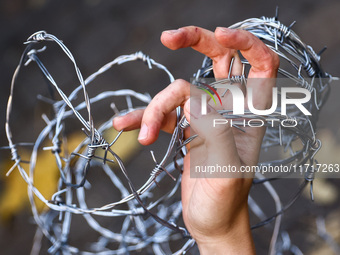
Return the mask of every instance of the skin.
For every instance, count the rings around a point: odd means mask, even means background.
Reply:
[[[262,140],[265,130],[261,128],[245,128],[245,133],[228,125],[221,125],[215,128],[211,127],[212,119],[221,117],[213,106],[208,106],[208,115],[200,116],[200,97],[193,96],[195,89],[190,83],[184,80],[176,80],[162,91],[157,94],[145,110],[139,110],[114,119],[113,126],[118,130],[130,130],[140,128],[139,142],[144,145],[148,145],[156,141],[160,130],[172,132],[175,126],[176,120],[174,111],[177,106],[181,106],[187,119],[190,123],[190,129],[186,130],[186,136],[195,133],[199,135],[188,147],[189,151],[184,160],[184,166],[181,186],[182,190],[182,196],[183,216],[185,224],[190,233],[197,243],[201,254],[256,254],[250,230],[247,199],[252,182],[252,176],[237,175],[232,178],[190,178],[190,163],[196,165],[233,165],[239,168],[243,165],[253,165],[257,164]],[[249,61],[251,68],[247,78],[276,78],[280,58],[248,31],[235,30],[226,28],[216,28],[215,32],[192,26],[174,30],[164,31],[161,36],[161,42],[167,47],[172,50],[189,47],[213,59],[213,70],[216,78],[227,78],[231,59],[235,58],[231,75],[241,75],[242,67],[237,50]],[[248,82],[247,86],[253,88],[253,104],[256,109],[268,109],[271,105],[272,82],[264,81],[262,82]],[[231,94],[227,93],[222,99],[224,109],[231,109]],[[190,159],[190,155],[196,155]]]

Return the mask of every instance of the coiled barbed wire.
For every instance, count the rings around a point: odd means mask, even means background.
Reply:
[[[182,165],[182,157],[177,155],[176,166],[169,161],[174,149],[180,147],[183,154],[187,153],[178,138],[183,136],[184,120],[179,118],[182,109],[177,108],[178,125],[173,134],[167,151],[161,161],[157,163],[153,153],[152,156],[156,164],[145,184],[137,190],[129,177],[122,160],[111,148],[118,139],[122,132],[118,133],[115,139],[109,143],[103,137],[104,132],[112,126],[112,119],[107,121],[97,129],[94,124],[91,112],[91,105],[106,98],[119,97],[125,97],[129,109],[118,112],[115,117],[139,108],[132,105],[131,97],[135,98],[146,105],[151,99],[149,95],[140,93],[127,89],[103,92],[92,98],[88,95],[86,87],[99,75],[105,72],[115,65],[138,60],[144,61],[150,69],[154,67],[161,69],[168,75],[170,83],[175,79],[165,67],[141,52],[129,55],[124,55],[115,59],[84,80],[82,75],[72,54],[64,44],[56,37],[41,30],[29,37],[27,41],[28,45],[23,54],[13,77],[10,96],[8,101],[6,125],[6,132],[14,164],[7,174],[8,175],[16,168],[28,185],[28,191],[34,218],[41,231],[53,244],[48,251],[53,254],[60,250],[66,254],[80,253],[79,249],[68,244],[68,239],[71,221],[71,214],[79,214],[83,216],[90,226],[108,240],[119,242],[123,240],[128,245],[115,251],[108,251],[104,246],[101,254],[119,254],[143,248],[153,243],[159,254],[163,250],[157,245],[173,238],[178,239],[178,233],[185,237],[189,237],[186,230],[175,223],[181,214],[181,207],[178,201],[168,207],[165,213],[158,212],[154,214],[151,210],[173,195],[178,189],[180,182],[180,177],[176,180],[170,173]],[[20,69],[34,61],[63,100],[53,102],[54,115],[49,119],[44,113],[43,118],[46,124],[34,144],[29,162],[23,162],[17,152],[17,145],[22,147],[23,143],[14,143],[10,126],[10,121],[14,88]],[[52,41],[58,44],[74,65],[80,84],[67,96],[53,78],[38,56],[46,47],[39,49],[32,48],[39,42]],[[121,200],[95,208],[87,207],[85,192],[88,170],[96,166],[102,168],[111,181],[123,195]],[[60,175],[58,190],[52,195],[51,199],[45,198],[34,185],[34,173],[39,150],[49,150],[54,154]],[[76,117],[83,126],[82,130],[88,136],[77,147],[69,156],[60,154],[66,145],[63,137],[65,122],[72,116]],[[146,204],[141,200],[146,197],[151,197],[154,183],[164,178],[164,172],[174,179],[175,185],[164,195],[156,200]],[[100,225],[91,215],[96,215],[109,217],[126,216],[123,226],[122,233],[115,233]],[[128,188],[125,187],[108,163],[117,163],[128,183]],[[51,209],[47,214],[40,214],[36,207],[34,196],[37,197]],[[60,224],[52,224],[46,220],[51,220],[55,212],[59,212],[59,218],[63,219]],[[72,103],[81,90],[84,95],[84,101],[76,106]],[[139,219],[140,214],[154,219],[153,223],[147,224]],[[96,152],[99,148],[105,151],[104,157],[97,156]],[[79,112],[85,108],[89,116],[87,120]],[[43,142],[48,138],[53,146],[43,147]],[[128,209],[115,209],[115,207],[122,204],[128,204]],[[155,228],[153,236],[148,235],[146,229]],[[76,190],[78,205],[74,200],[72,190]],[[23,164],[29,164],[29,174],[25,172]],[[127,231],[134,224],[138,231]],[[159,215],[169,216],[170,221],[162,219]],[[111,154],[115,160],[108,159],[107,154]],[[132,221],[131,216],[135,217]],[[142,237],[138,236],[143,233]]]
[[[278,71],[278,81],[282,78],[288,80],[287,84],[307,89],[312,95],[312,99],[304,105],[312,115],[307,117],[293,105],[287,107],[287,115],[280,115],[281,107],[278,106],[276,112],[267,116],[263,115],[256,115],[246,110],[244,115],[234,115],[231,110],[219,110],[220,114],[226,118],[233,121],[233,127],[243,130],[240,126],[250,126],[245,122],[239,120],[259,120],[267,129],[262,144],[262,150],[275,147],[282,147],[291,154],[287,157],[258,163],[259,165],[282,166],[294,164],[297,168],[304,169],[299,173],[304,180],[297,192],[286,206],[283,206],[275,190],[269,181],[283,177],[298,177],[292,171],[268,178],[259,173],[255,174],[254,184],[264,184],[276,203],[276,214],[266,219],[256,202],[250,197],[250,209],[263,221],[251,227],[254,229],[275,220],[275,224],[269,254],[278,254],[280,248],[283,252],[283,246],[277,243],[281,221],[281,215],[299,196],[305,187],[310,183],[310,193],[313,200],[313,182],[315,175],[313,167],[316,153],[321,149],[321,142],[315,135],[319,112],[330,92],[330,83],[336,79],[322,69],[320,63],[320,55],[324,49],[317,55],[312,47],[304,43],[295,32],[291,29],[295,21],[288,27],[279,22],[277,16],[272,18],[265,17],[248,19],[234,24],[229,28],[247,30],[260,39],[273,51],[280,57],[280,67]],[[242,76],[231,76],[232,60],[228,77],[224,79],[220,79],[208,85],[215,88],[222,84],[237,84],[246,85],[248,80],[244,71],[249,62],[241,56],[243,67]],[[194,84],[198,85],[210,78],[214,78],[211,58],[205,57],[201,67],[194,75]],[[301,141],[302,149],[297,149],[292,146],[295,141]],[[279,125],[280,121],[293,122],[297,125]],[[276,85],[280,88],[279,81]],[[274,120],[278,121],[275,125]]]
[[[154,67],[161,69],[168,75],[171,83],[174,79],[170,72],[162,65],[140,52],[134,54],[120,56],[104,66],[84,80],[74,57],[65,45],[56,37],[41,30],[29,37],[27,41],[28,45],[13,76],[7,108],[6,123],[6,133],[14,165],[9,169],[8,174],[17,169],[27,184],[29,197],[34,218],[39,227],[32,251],[33,255],[39,253],[40,236],[44,235],[52,244],[48,252],[52,254],[58,253],[69,254],[126,254],[148,247],[156,254],[167,254],[173,251],[167,246],[169,242],[187,237],[182,246],[175,254],[184,254],[196,243],[190,237],[185,228],[177,225],[181,215],[181,203],[173,198],[180,185],[180,178],[173,177],[176,169],[181,170],[186,151],[185,147],[195,136],[184,140],[183,130],[190,125],[182,114],[181,109],[177,107],[177,124],[164,157],[159,163],[152,152],[151,154],[156,166],[151,170],[149,179],[138,190],[134,185],[121,159],[111,148],[120,136],[121,132],[110,143],[104,139],[103,135],[111,126],[112,118],[96,129],[92,116],[91,105],[102,100],[117,97],[125,97],[128,108],[120,111],[115,107],[115,117],[139,108],[132,105],[131,96],[146,105],[151,100],[150,96],[127,89],[103,92],[92,98],[87,94],[87,86],[97,77],[116,65],[138,60],[147,64],[150,69]],[[271,165],[284,165],[294,162],[300,166],[308,161],[312,164],[316,153],[321,146],[321,142],[315,138],[315,128],[318,112],[327,97],[332,76],[324,72],[319,63],[320,57],[291,30],[292,25],[287,27],[274,18],[263,17],[258,19],[247,19],[230,27],[247,30],[266,42],[268,46],[293,67],[293,72],[280,68],[279,73],[295,82],[299,86],[308,89],[315,97],[306,108],[312,112],[312,117],[302,116],[294,107],[288,108],[287,115],[292,115],[299,124],[295,127],[285,128],[280,125],[268,125],[271,119],[287,120],[287,116],[276,114],[268,116],[258,116],[247,111],[244,116],[233,115],[230,111],[219,111],[227,119],[257,119],[263,121],[268,128],[262,146],[263,150],[278,145],[291,152],[291,157],[260,163]],[[32,146],[32,144],[17,142],[13,139],[10,123],[15,83],[21,68],[33,62],[36,64],[63,100],[52,101],[42,97],[40,99],[52,103],[55,115],[48,118],[46,114],[42,116],[46,124],[33,145],[29,162],[22,160],[17,148],[21,146]],[[287,233],[280,233],[281,214],[298,198],[302,191],[314,178],[314,173],[308,170],[305,175],[305,179],[298,191],[286,205],[282,205],[280,198],[269,179],[257,172],[254,184],[262,184],[274,200],[276,209],[275,215],[267,217],[255,200],[249,195],[249,207],[262,221],[252,227],[257,228],[275,220],[275,224],[271,242],[270,255],[279,249],[289,249],[284,245],[278,245],[277,241],[280,235],[283,243],[290,239]],[[38,57],[46,48],[37,49],[32,47],[49,40],[58,44],[74,65],[80,84],[67,97]],[[84,189],[89,187],[87,176],[89,168],[100,167],[121,194],[122,199],[94,208],[88,206]],[[60,174],[57,191],[49,198],[45,198],[34,185],[34,174],[38,153],[42,150],[50,150],[56,158],[56,164]],[[72,215],[81,215],[90,227],[100,235],[98,241],[90,245],[89,251],[82,251],[69,243]],[[69,156],[61,154],[67,140],[64,136],[65,125],[71,117],[76,117],[82,125],[86,137]],[[166,193],[153,201],[145,202],[146,198],[151,198],[155,192],[156,183],[161,183],[165,176],[170,176],[174,181],[173,185]],[[121,232],[115,232],[102,225],[92,216],[121,217]],[[196,80],[212,76],[212,65],[209,58],[205,58],[202,66],[195,75]],[[249,64],[246,60],[242,59],[244,66],[242,75],[236,76],[228,75],[227,79],[215,82],[212,86],[225,82],[246,84],[245,66]],[[38,212],[34,198],[35,196],[51,209],[43,213]],[[117,164],[127,182],[127,186],[110,167],[113,163]],[[292,142],[297,139],[302,142],[303,148],[297,151],[292,148]],[[74,101],[82,90],[84,101],[75,106]],[[108,248],[110,243],[121,244],[115,249]],[[96,154],[97,149],[104,150],[104,157]],[[88,115],[85,119],[80,112],[85,109]],[[127,209],[116,209],[115,207],[125,204]],[[43,146],[45,140],[50,141],[51,146]],[[299,250],[295,245],[289,243],[291,249]],[[29,165],[29,173],[26,172],[23,165]],[[236,120],[233,126],[240,129],[239,124]],[[108,153],[114,158],[109,160]]]

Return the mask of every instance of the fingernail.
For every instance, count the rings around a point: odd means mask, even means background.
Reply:
[[[181,32],[181,31],[177,29],[178,30],[167,30],[163,32],[165,33],[172,34],[176,34],[180,32]]]
[[[230,32],[231,29],[224,27],[218,27],[216,28],[222,32]]]
[[[143,140],[147,138],[148,136],[148,126],[144,123],[143,123],[140,130],[138,138],[138,140]]]

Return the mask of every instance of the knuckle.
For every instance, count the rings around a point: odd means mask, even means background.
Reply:
[[[271,51],[268,47],[268,52],[262,56],[263,69],[269,71],[269,70],[273,70],[275,73],[278,69],[280,64],[280,60],[278,56],[275,52]]]
[[[188,26],[185,27],[183,27],[189,30],[197,31],[198,29],[198,27],[193,25]]]
[[[171,90],[169,91],[176,94],[176,95],[181,94],[191,93],[190,92],[188,89],[190,88],[190,83],[183,79],[176,79],[170,86]]]
[[[176,79],[172,84],[176,85],[176,86],[180,85],[183,86],[183,84],[187,83],[187,81],[183,79]]]

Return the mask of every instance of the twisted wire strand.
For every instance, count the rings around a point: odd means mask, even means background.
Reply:
[[[112,61],[84,80],[72,54],[58,38],[45,32],[38,32],[27,39],[29,44],[22,57],[16,72],[13,77],[10,96],[8,101],[6,127],[12,158],[15,162],[9,173],[17,168],[28,185],[28,191],[34,217],[42,232],[53,244],[49,250],[50,254],[61,250],[65,253],[79,253],[78,249],[67,244],[71,223],[72,214],[82,214],[90,226],[104,237],[113,240],[126,242],[127,246],[115,251],[106,252],[102,254],[117,254],[142,248],[156,242],[163,243],[175,232],[180,232],[184,236],[188,236],[186,230],[175,224],[182,211],[179,203],[166,214],[172,215],[169,222],[164,220],[150,210],[175,194],[179,187],[180,178],[176,181],[176,185],[167,194],[146,206],[139,196],[143,195],[150,196],[153,184],[164,177],[163,172],[171,176],[171,172],[176,168],[166,165],[172,151],[176,145],[180,131],[175,132],[172,137],[166,154],[151,172],[150,177],[140,189],[136,190],[126,171],[124,164],[115,152],[110,149],[121,133],[110,143],[106,142],[102,135],[111,125],[112,119],[108,121],[97,130],[92,120],[90,105],[108,98],[122,96],[126,98],[128,109],[120,111],[119,116],[135,109],[130,98],[132,96],[144,103],[149,103],[151,99],[148,93],[144,95],[127,89],[116,91],[106,91],[90,99],[85,87],[98,76],[108,70],[116,64],[121,64],[132,61],[141,60],[147,64],[149,68],[155,67],[165,71],[171,83],[175,79],[166,68],[141,52],[121,56]],[[31,155],[29,176],[21,166],[22,162],[16,148],[20,143],[15,144],[12,140],[12,136],[9,124],[12,106],[13,88],[20,69],[23,65],[27,65],[31,62],[35,62],[48,80],[55,88],[61,97],[62,101],[52,102],[56,113],[55,119],[48,119],[46,115],[42,115],[46,125],[34,144]],[[33,45],[43,41],[54,41],[59,45],[74,64],[80,84],[69,96],[65,95],[37,55],[45,50],[45,47],[39,50],[31,49]],[[98,159],[104,162],[103,169],[117,188],[122,192],[123,198],[119,201],[97,208],[89,208],[86,204],[84,189],[87,182],[86,173],[92,165],[98,165],[94,159]],[[53,134],[51,138],[52,146],[43,147],[43,150],[50,150],[55,156],[60,175],[58,191],[53,195],[51,200],[47,200],[34,185],[33,177],[39,149],[47,137]],[[83,130],[87,136],[67,158],[60,156],[64,122],[71,116],[76,116],[83,126]],[[90,215],[112,216],[136,216],[135,223],[140,233],[144,233],[143,242],[125,229],[126,235],[117,234],[103,227]],[[57,225],[49,224],[44,220],[45,216],[38,213],[33,196],[36,196],[55,212],[59,212],[59,218],[63,218],[61,230]],[[128,182],[131,193],[127,190],[119,179],[105,162],[110,160],[96,156],[95,152],[99,148],[105,149],[105,153],[109,152],[115,158],[114,162],[118,164]],[[147,237],[145,224],[136,218],[140,215],[146,215],[162,224],[156,228],[157,238]],[[77,106],[73,106],[72,100],[76,98],[79,91],[84,91],[84,101]],[[72,179],[70,161],[78,156],[74,171],[77,184],[71,183]],[[111,209],[122,203],[126,203],[130,206],[128,210]],[[78,111],[86,109],[89,115],[89,121],[85,120]],[[74,204],[72,190],[76,188],[79,205]],[[165,230],[162,226],[166,226],[174,231]],[[177,109],[178,117],[181,113],[181,109]],[[175,164],[182,164],[180,158]],[[65,110],[67,105],[71,110]],[[65,193],[65,200],[61,197]],[[150,227],[154,227],[154,223]]]
[[[86,79],[84,79],[70,50],[56,36],[40,31],[27,38],[27,45],[13,76],[6,114],[6,133],[9,144],[5,149],[9,149],[14,163],[7,174],[17,169],[28,186],[28,193],[34,219],[39,227],[33,249],[38,255],[41,232],[51,243],[48,253],[79,254],[125,254],[142,249],[151,249],[156,254],[167,254],[171,251],[168,243],[180,239],[183,245],[175,254],[186,254],[195,244],[186,229],[178,225],[182,210],[180,201],[174,198],[179,189],[181,180],[176,174],[182,173],[183,159],[187,152],[186,147],[197,135],[184,139],[184,130],[190,126],[180,107],[176,109],[177,123],[165,153],[159,161],[152,151],[151,156],[155,165],[145,183],[137,189],[131,179],[123,161],[112,148],[121,135],[122,131],[110,142],[104,139],[103,134],[110,129],[113,118],[144,107],[134,107],[132,97],[145,105],[151,101],[151,96],[126,89],[102,92],[91,98],[87,92],[87,86],[98,77],[116,65],[138,60],[146,64],[149,69],[156,68],[163,70],[173,83],[174,78],[168,69],[141,52],[120,56],[100,68]],[[294,23],[287,27],[275,18],[262,17],[249,19],[235,24],[230,27],[247,30],[263,40],[269,48],[278,54],[280,58],[291,66],[293,71],[279,68],[279,74],[289,79],[299,87],[305,88],[313,94],[313,99],[306,106],[313,116],[304,116],[295,107],[288,107],[286,117],[278,112],[267,116],[256,115],[248,111],[243,115],[234,115],[230,110],[222,110],[218,112],[228,120],[233,120],[232,126],[244,132],[249,123],[244,125],[244,120],[253,119],[263,122],[267,129],[262,145],[263,150],[277,146],[281,146],[291,154],[287,157],[259,163],[263,165],[287,165],[293,162],[301,167],[307,162],[312,166],[315,161],[315,156],[322,144],[315,136],[315,129],[319,111],[326,100],[330,90],[330,84],[335,78],[323,71],[320,65],[320,55],[302,41],[291,28]],[[54,110],[54,116],[49,117],[43,113],[42,118],[46,124],[33,144],[14,142],[10,124],[15,84],[21,68],[33,62],[35,63],[62,99],[38,98],[50,104]],[[249,199],[250,209],[262,220],[251,228],[257,228],[275,221],[269,252],[273,254],[288,249],[299,251],[297,247],[290,243],[289,235],[280,231],[282,213],[296,201],[305,187],[309,184],[312,198],[313,196],[313,182],[315,175],[312,168],[307,168],[303,177],[304,181],[286,205],[282,205],[279,196],[271,182],[281,177],[268,178],[257,173],[253,185],[263,185],[275,203],[276,213],[267,217],[254,199]],[[33,47],[46,42],[56,42],[73,64],[80,84],[67,96],[56,82],[37,55],[44,54],[45,46],[39,49]],[[34,185],[34,176],[38,155],[41,150],[50,150],[55,158],[55,162],[60,174],[57,191],[47,200]],[[85,190],[91,188],[87,173],[92,166],[100,168],[120,194],[121,199],[95,208],[88,206]],[[82,215],[90,228],[100,235],[98,241],[91,244],[89,251],[83,251],[69,243],[72,219],[75,215]],[[125,97],[127,109],[118,110],[114,101],[111,105],[116,114],[96,129],[92,116],[91,105],[104,100],[112,100],[117,97]],[[81,124],[86,137],[69,155],[64,154],[67,142],[65,126],[71,117],[76,117]],[[246,87],[248,82],[244,67],[250,64],[242,58],[243,68],[242,76],[231,76],[232,61],[228,77],[210,84],[212,87],[224,84],[240,84]],[[110,217],[123,217],[120,232],[115,232],[99,223],[95,216]],[[201,79],[213,77],[212,60],[206,57],[201,67],[194,76],[197,86]],[[156,186],[166,177],[170,177],[174,182],[167,192],[156,199],[151,199],[156,191]],[[22,160],[18,151],[19,146],[32,146],[30,161]],[[35,198],[41,200],[50,210],[41,214],[37,208]],[[298,123],[293,127],[285,127],[273,122],[274,118],[287,124]],[[110,165],[118,165],[124,180],[116,174]],[[73,103],[82,90],[84,100],[77,105]],[[297,150],[292,147],[294,141],[300,141],[303,147]],[[117,249],[108,249],[110,243],[121,243]],[[104,150],[104,156],[98,156],[95,152],[99,149]],[[88,116],[86,120],[80,112],[85,110]],[[43,146],[45,141],[50,141],[51,146]],[[29,165],[29,172],[25,171],[24,165]],[[118,207],[124,204],[128,206],[123,209]],[[189,238],[183,243],[183,237]]]
[[[281,238],[280,230],[281,218],[282,213],[290,207],[299,196],[305,187],[310,183],[310,193],[313,200],[313,181],[315,177],[315,173],[312,168],[304,165],[307,163],[312,166],[316,162],[315,157],[321,146],[321,141],[316,138],[315,131],[319,113],[330,92],[330,85],[332,81],[338,79],[323,71],[320,64],[321,52],[317,55],[312,47],[304,43],[296,33],[291,29],[295,22],[288,26],[281,23],[276,16],[272,18],[266,17],[246,19],[231,26],[229,28],[246,30],[258,37],[273,51],[280,57],[281,63],[278,73],[292,82],[296,86],[307,89],[312,95],[312,100],[303,105],[311,112],[312,116],[306,116],[295,107],[287,106],[287,116],[282,115],[278,112],[267,116],[257,115],[247,111],[242,115],[234,115],[231,110],[223,110],[217,111],[225,118],[232,121],[232,126],[246,132],[242,127],[250,127],[245,121],[250,119],[260,121],[267,129],[262,144],[262,150],[266,151],[269,148],[280,146],[291,155],[278,159],[259,163],[259,165],[282,166],[294,163],[297,167],[303,167],[305,180],[287,205],[282,206],[273,186],[268,182],[284,177],[288,177],[293,174],[290,172],[269,178],[256,174],[253,184],[263,184],[276,203],[276,213],[266,219],[260,217],[261,222],[252,226],[253,229],[266,225],[275,220],[274,229],[268,254],[277,254],[287,248],[280,244],[279,238]],[[205,57],[201,67],[194,75],[194,85],[199,85],[201,80],[214,77],[211,58]],[[216,81],[208,84],[214,88],[221,84],[230,84],[237,83],[246,86],[248,80],[243,70],[242,75],[237,77],[231,76],[232,60],[229,72],[228,78]],[[250,208],[258,215],[262,215],[255,200],[250,200]],[[282,126],[277,123],[273,124],[273,120],[284,121],[288,124],[294,121],[297,125],[293,127]],[[302,145],[302,149],[294,149],[292,144],[299,140]],[[282,63],[287,63],[293,68],[290,70],[281,67]],[[244,68],[249,63],[246,59],[240,58]],[[298,254],[299,249],[291,243],[290,248],[295,249]],[[287,240],[288,233],[283,237]],[[222,95],[226,94],[227,89]]]

